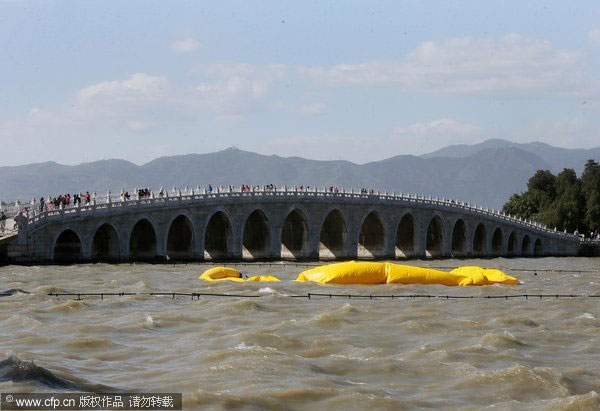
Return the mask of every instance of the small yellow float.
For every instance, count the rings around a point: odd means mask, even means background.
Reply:
[[[226,267],[215,267],[205,271],[199,278],[200,279],[211,282],[222,281],[245,282],[279,282],[280,280],[273,276],[253,276],[246,279],[242,278],[242,274],[236,270],[232,268]]]

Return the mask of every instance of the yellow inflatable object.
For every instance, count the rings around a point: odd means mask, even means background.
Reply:
[[[230,281],[244,282],[240,273],[236,270],[232,268],[224,267],[215,267],[205,271],[199,278],[200,279],[207,281],[232,280]]]
[[[456,286],[500,284],[514,285],[519,284],[517,279],[507,275],[501,271],[493,269],[485,269],[478,267],[461,267],[450,272],[446,272],[432,269],[408,266],[389,263],[359,262],[352,262],[339,263],[317,267],[300,273],[295,281],[304,282],[314,282],[322,284],[437,284],[451,286]]]
[[[487,285],[499,283],[509,285],[518,285],[519,281],[515,278],[506,274],[500,270],[494,269],[486,269],[475,266],[467,266],[463,267],[460,267],[451,271],[451,274],[459,275],[465,277],[459,285]]]
[[[425,268],[385,263],[387,270],[387,284],[411,284],[434,285],[436,284],[450,286],[457,286],[462,279],[450,273],[426,268]]]
[[[200,279],[211,282],[222,281],[245,282],[279,282],[280,280],[273,276],[254,276],[247,279],[243,279],[241,273],[236,270],[232,268],[224,267],[215,267],[205,271],[199,278]]]
[[[322,284],[381,284],[386,283],[387,276],[384,263],[362,262],[349,261],[351,262],[338,263],[317,267],[300,273],[295,281],[302,282],[316,282]]]
[[[280,280],[273,276],[268,275],[264,276],[254,276],[250,277],[245,281],[250,282],[280,282]]]

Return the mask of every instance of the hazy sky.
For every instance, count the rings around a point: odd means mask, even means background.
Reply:
[[[346,159],[360,163],[402,154],[423,154],[449,144],[476,143],[492,137],[521,142],[540,141],[563,147],[600,147],[600,1],[508,1],[424,1],[188,1],[0,1],[0,166],[52,160],[70,165],[105,158],[123,158],[140,164],[161,155],[210,152],[234,146],[255,152],[322,159]]]

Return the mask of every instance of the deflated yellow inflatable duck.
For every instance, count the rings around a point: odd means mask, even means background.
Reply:
[[[432,269],[387,263],[365,262],[350,261],[317,267],[303,272],[298,275],[296,282],[315,282],[321,284],[423,284],[437,284],[451,286],[485,285],[496,284],[516,285],[520,282],[515,278],[507,275],[501,271],[494,269],[486,269],[479,267],[461,267],[449,272],[440,271]]]
[[[273,276],[253,276],[246,279],[242,278],[242,274],[236,270],[232,268],[226,267],[215,267],[205,271],[199,278],[200,279],[211,282],[220,281],[248,282],[279,282],[280,280]]]
[[[519,281],[499,270],[470,266],[460,267],[449,272],[426,268],[387,263],[350,261],[321,266],[299,273],[296,282],[312,282],[323,284],[355,285],[360,284],[372,285],[379,284],[412,284],[458,286],[487,285],[495,284],[518,285]],[[280,280],[273,276],[253,276],[247,279],[242,278],[242,274],[233,268],[223,267],[214,267],[204,272],[199,278],[210,282],[223,281],[246,282],[279,282]]]

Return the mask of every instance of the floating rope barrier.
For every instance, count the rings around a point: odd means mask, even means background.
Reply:
[[[366,294],[344,294],[322,293],[306,293],[308,294],[288,295],[279,295],[290,298],[304,298],[311,300],[314,298],[321,298],[366,299],[389,299],[393,300],[412,299],[501,299],[507,300],[512,299],[538,299],[583,298],[600,298],[600,294],[523,294],[501,295],[471,295],[467,296],[455,295],[425,294],[397,294],[388,295]],[[106,297],[143,296],[158,296],[175,298],[176,297],[190,297],[198,300],[202,297],[256,298],[267,297],[269,294],[233,294],[193,292],[189,293],[177,292],[114,292],[92,293],[57,293],[50,292],[47,296],[62,297],[77,297],[76,300],[81,300],[85,297],[98,297],[103,300]]]

